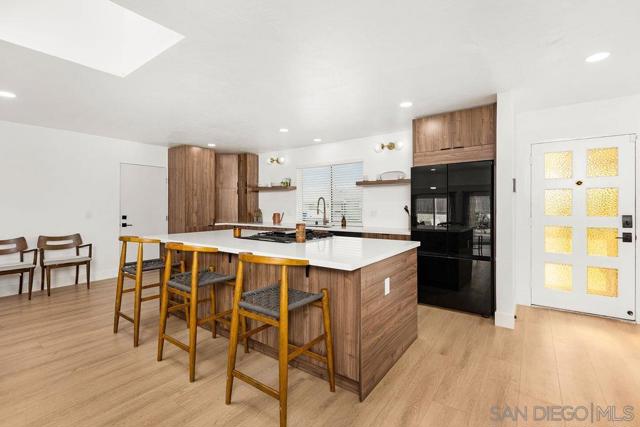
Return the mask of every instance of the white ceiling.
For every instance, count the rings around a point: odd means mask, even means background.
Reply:
[[[384,133],[409,128],[411,117],[485,103],[501,90],[519,89],[523,110],[640,92],[640,54],[638,32],[640,1],[562,0],[403,0],[306,1],[116,0],[119,4],[186,37],[123,79],[0,40],[0,89],[17,93],[17,99],[0,101],[0,119],[158,144],[188,143],[195,144],[217,143],[220,149],[259,151],[312,144],[315,137],[327,142]],[[605,62],[585,64],[584,57],[604,49],[612,54]],[[413,100],[413,108],[400,109],[399,102]],[[286,135],[277,131],[282,127],[290,129]]]

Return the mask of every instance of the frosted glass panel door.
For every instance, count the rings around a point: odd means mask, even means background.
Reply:
[[[534,144],[532,153],[532,304],[631,320],[635,320],[635,181],[635,137],[618,136],[612,137]],[[624,222],[630,217],[634,220],[632,226]]]

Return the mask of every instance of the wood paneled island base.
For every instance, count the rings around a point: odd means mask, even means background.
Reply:
[[[305,268],[290,268],[289,287],[311,292],[318,292],[323,288],[329,289],[332,327],[334,338],[336,381],[338,386],[357,393],[363,401],[417,337],[417,301],[416,248],[352,271],[346,271],[313,266]],[[290,343],[300,345],[322,333],[321,312],[313,307],[307,307],[290,313]],[[245,290],[263,287],[278,282],[278,270],[275,266],[251,266],[245,269]],[[270,328],[251,337],[250,347],[277,359],[277,329]],[[209,261],[218,272],[236,273],[237,255],[228,253],[219,253],[210,256]],[[305,355],[293,361],[291,365],[322,378],[326,376],[325,366]],[[221,285],[218,289],[219,296],[216,302],[216,310],[221,311],[231,307],[232,290]],[[390,278],[390,293],[385,296],[384,280]],[[203,315],[209,312],[208,303],[202,303],[199,308]],[[225,327],[218,325],[218,334],[229,336]],[[320,344],[312,349],[324,355],[324,346]]]

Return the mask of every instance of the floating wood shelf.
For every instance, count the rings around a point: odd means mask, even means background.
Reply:
[[[253,187],[252,190],[257,191],[262,191],[266,192],[273,191],[294,191],[296,190],[296,186],[270,186],[272,187],[264,186],[259,186],[257,187]]]
[[[364,181],[357,181],[356,184],[358,186],[374,186],[395,185],[410,184],[412,180],[408,179],[397,179],[395,180],[386,180]]]

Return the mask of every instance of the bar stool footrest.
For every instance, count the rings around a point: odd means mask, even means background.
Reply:
[[[326,357],[314,352],[310,351],[310,348],[314,345],[318,343],[323,342],[325,338],[325,334],[323,334],[306,343],[302,348],[289,343],[289,348],[294,350],[288,354],[288,360],[289,362],[298,357],[304,354],[305,355],[326,363]]]
[[[118,312],[119,316],[132,323],[134,323],[134,319],[129,316],[121,312]]]
[[[164,334],[163,338],[167,341],[173,344],[183,350],[187,352],[189,352],[189,346],[185,344],[177,339],[169,335],[165,334]]]
[[[253,386],[263,392],[267,394],[277,400],[279,400],[280,396],[279,392],[273,388],[261,382],[256,380],[249,376],[235,369],[232,371],[232,375],[237,378],[248,384]]]

